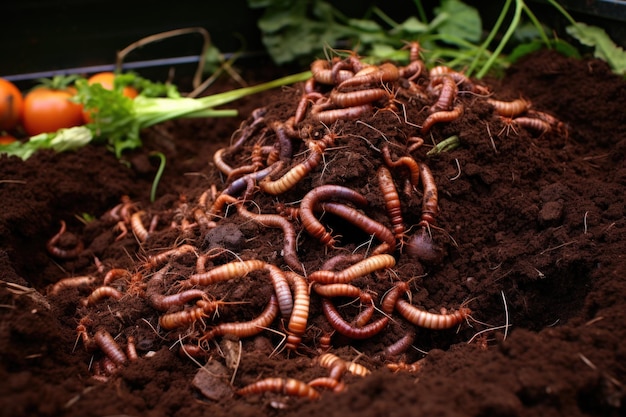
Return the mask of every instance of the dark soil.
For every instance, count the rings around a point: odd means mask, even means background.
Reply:
[[[567,134],[555,130],[539,136],[526,129],[507,127],[480,97],[464,95],[465,113],[459,120],[434,126],[424,145],[411,155],[431,168],[438,186],[440,213],[433,234],[446,251],[441,263],[420,262],[398,248],[394,268],[356,279],[353,284],[371,293],[377,304],[395,280],[410,281],[413,304],[433,312],[467,303],[472,316],[448,331],[417,328],[395,313],[384,331],[360,341],[333,334],[330,352],[371,369],[369,376],[344,375],[344,392],[324,390],[318,401],[273,394],[238,396],[233,391],[265,377],[292,377],[306,382],[329,372],[315,363],[322,333],[330,330],[316,294],[312,294],[308,326],[298,353],[280,349],[287,321],[278,319],[257,336],[242,338],[218,337],[206,344],[210,349],[196,363],[180,353],[180,343],[195,343],[203,325],[168,332],[158,327],[159,312],[150,306],[140,283],[125,278],[110,284],[124,293],[122,299],[107,298],[86,308],[81,303],[112,268],[124,268],[147,283],[157,268],[145,268],[147,257],[183,244],[192,244],[200,255],[219,245],[230,250],[207,262],[207,266],[255,258],[288,270],[282,256],[283,232],[242,218],[232,207],[210,230],[180,227],[181,218],[194,223],[191,213],[202,193],[215,184],[219,192],[227,185],[213,163],[213,152],[228,145],[232,135],[256,108],[267,106],[266,120],[284,120],[294,113],[302,87],[295,86],[238,101],[241,118],[169,122],[144,132],[145,147],[119,161],[103,147],[91,146],[72,153],[41,152],[26,161],[3,157],[0,161],[0,280],[0,378],[1,416],[152,416],[339,415],[520,416],[626,416],[626,229],[624,193],[626,182],[626,82],[600,61],[570,59],[545,51],[524,59],[509,70],[504,79],[487,81],[497,99],[512,100],[522,96],[532,101],[533,109],[550,113],[565,123]],[[366,195],[370,203],[360,211],[391,228],[375,173],[383,161],[377,149],[389,142],[395,159],[404,154],[400,145],[417,132],[426,115],[420,104],[398,96],[406,104],[407,116],[386,111],[331,126],[337,142],[324,152],[324,161],[292,189],[276,197],[255,190],[249,210],[275,214],[277,201],[295,206],[310,189],[322,184],[341,184]],[[262,271],[206,287],[212,296],[224,301],[218,315],[205,318],[207,329],[215,323],[250,320],[262,312],[273,289]],[[321,220],[341,238],[335,249],[326,248],[303,230],[298,236],[298,257],[309,275],[335,254],[366,253],[367,234],[327,214]],[[76,331],[83,318],[89,337],[104,328],[124,347],[132,335],[140,357],[109,373],[97,369],[103,362],[101,349],[88,350]],[[110,211],[127,195],[148,217],[159,215],[157,229],[140,245],[132,232],[120,240]],[[402,215],[410,237],[418,232],[423,188],[404,194],[405,170],[392,169],[402,201]],[[80,240],[86,247],[75,259],[58,259],[47,252],[46,243],[59,229],[61,219],[69,226],[59,245],[70,247]],[[170,260],[170,294],[196,269],[196,254],[190,253]],[[167,164],[154,204],[149,203],[150,188],[159,161],[149,153],[156,150],[167,154]],[[88,275],[98,278],[97,284],[64,289],[53,295],[50,286],[63,278]],[[398,358],[385,357],[383,349],[411,331],[417,333],[411,348]],[[436,156],[426,156],[433,143],[455,134],[459,135],[462,147]],[[251,141],[239,151],[227,153],[224,159],[233,166],[249,164]],[[364,306],[348,298],[334,303],[348,321]],[[418,372],[389,370],[389,363],[414,363],[422,358]],[[328,131],[306,118],[302,124],[320,137]],[[294,144],[293,164],[303,161],[304,144]],[[215,392],[215,401],[198,392],[198,386]],[[78,220],[86,213],[95,219],[87,223]]]

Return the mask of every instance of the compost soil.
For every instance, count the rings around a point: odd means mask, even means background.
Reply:
[[[315,360],[322,347],[319,336],[330,329],[313,294],[307,331],[297,353],[281,349],[286,323],[279,318],[257,336],[238,339],[226,337],[209,341],[206,356],[193,360],[179,353],[188,331],[165,331],[157,327],[160,313],[149,306],[139,292],[125,294],[120,300],[106,299],[87,308],[81,302],[96,286],[81,286],[51,293],[51,285],[66,277],[91,275],[101,279],[108,270],[120,267],[136,273],[151,255],[187,243],[202,253],[218,245],[230,250],[209,261],[216,264],[256,258],[288,270],[282,259],[283,231],[240,218],[233,210],[225,212],[210,231],[168,226],[196,205],[202,193],[215,184],[218,193],[227,183],[213,163],[213,153],[239,136],[238,127],[250,125],[253,110],[265,106],[268,116],[282,121],[294,113],[303,86],[295,85],[237,101],[239,118],[170,121],[142,132],[145,147],[118,159],[103,146],[89,146],[72,153],[39,152],[26,161],[4,157],[0,161],[1,222],[0,279],[0,415],[5,416],[234,416],[260,415],[389,416],[412,415],[447,416],[626,416],[626,253],[624,189],[626,181],[626,83],[598,59],[573,59],[542,51],[515,63],[501,80],[484,80],[498,100],[529,99],[536,110],[548,112],[561,120],[567,129],[540,134],[503,123],[480,98],[463,97],[467,105],[461,120],[436,126],[414,157],[431,168],[438,187],[440,212],[433,237],[446,250],[442,262],[419,262],[398,248],[395,268],[355,280],[378,300],[396,279],[411,282],[412,303],[432,312],[467,305],[473,314],[451,330],[431,330],[415,327],[395,313],[385,331],[365,340],[352,340],[334,333],[329,352],[370,369],[369,376],[346,374],[342,393],[321,389],[320,399],[296,398],[274,393],[239,396],[232,391],[266,377],[288,377],[306,381],[328,374]],[[330,131],[338,135],[334,146],[325,151],[323,163],[282,196],[253,195],[259,211],[270,213],[278,202],[295,205],[309,189],[320,184],[342,184],[366,195],[370,204],[362,210],[380,223],[390,225],[376,177],[381,145],[409,137],[425,117],[423,110],[381,111],[359,120],[314,127],[320,135]],[[272,288],[260,274],[219,284],[214,293],[225,301],[216,316],[206,318],[206,323],[249,320],[260,313]],[[329,216],[327,225],[340,240],[336,249],[326,248],[298,227],[298,255],[306,271],[315,271],[334,254],[367,251],[368,236]],[[94,377],[101,352],[86,349],[76,330],[83,317],[90,335],[102,325],[123,345],[134,336],[139,358]],[[110,212],[127,195],[148,217],[159,215],[156,230],[140,245],[132,232],[122,239]],[[63,219],[69,227],[60,244],[70,246],[80,240],[86,247],[75,259],[59,259],[47,252],[46,243],[58,230]],[[421,210],[419,189],[406,193],[399,187],[407,236],[418,232]],[[189,253],[172,261],[171,272],[180,281],[195,269],[196,254]],[[398,358],[384,356],[385,348],[413,330],[414,344]],[[434,144],[456,133],[462,146],[434,156],[425,155]],[[167,163],[152,204],[149,193],[159,164],[154,151],[165,153]],[[336,307],[349,318],[358,313],[359,304],[350,299]],[[251,82],[270,80],[281,71],[246,73]],[[389,369],[389,363],[420,364],[416,372]],[[250,163],[232,152],[226,161],[235,167]],[[237,87],[229,80],[223,80],[213,91]],[[407,176],[398,168],[393,176]],[[293,160],[303,160],[297,149]]]

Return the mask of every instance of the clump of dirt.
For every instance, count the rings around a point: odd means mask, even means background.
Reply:
[[[303,85],[250,97],[240,102],[240,119],[172,121],[144,132],[145,146],[121,163],[106,149],[95,146],[64,154],[41,152],[26,161],[4,157],[0,163],[2,203],[1,299],[2,405],[5,415],[218,415],[298,414],[361,415],[424,413],[443,415],[619,415],[624,413],[625,350],[624,219],[626,83],[599,60],[573,60],[550,52],[539,52],[515,64],[502,80],[486,80],[492,99],[507,101],[523,98],[533,103],[529,115],[543,112],[561,121],[545,132],[498,117],[480,90],[458,94],[463,116],[422,131],[432,96],[396,95],[393,102],[375,103],[379,111],[364,111],[358,119],[319,124],[321,110],[310,111],[295,127],[301,140],[290,140],[294,148],[276,156],[285,163],[267,178],[276,179],[310,160],[322,142],[323,158],[300,181],[277,195],[269,194],[257,177],[244,205],[212,206],[219,194],[233,183],[214,163],[213,153],[223,149],[223,162],[234,168],[271,156],[277,136],[300,102]],[[232,391],[269,376],[309,381],[329,374],[316,360],[332,332],[321,297],[312,289],[307,326],[297,353],[283,348],[290,315],[273,319],[251,337],[201,336],[225,323],[250,321],[272,308],[271,296],[276,292],[269,265],[313,277],[321,269],[344,270],[375,250],[392,254],[394,264],[351,281],[362,296],[331,299],[334,307],[347,322],[366,314],[370,296],[377,308],[368,323],[387,320],[382,331],[362,340],[333,332],[328,352],[368,368],[369,375],[344,374],[342,393],[320,388],[320,399],[302,399],[276,394],[235,396]],[[417,259],[405,245],[385,249],[383,228],[396,231],[378,183],[385,147],[394,161],[410,154],[418,164],[429,167],[438,191],[438,212],[433,214],[427,176],[412,182],[408,166],[388,166],[401,203],[401,216],[407,238],[416,236],[443,248],[443,255]],[[347,204],[352,210],[346,219],[336,214],[346,202],[344,194],[315,206],[313,213],[338,242],[330,249],[304,229],[303,220],[288,220],[296,232],[296,254],[288,252],[286,231],[245,213],[276,214],[282,206],[288,215],[310,191],[324,184],[343,185],[365,196],[367,205]],[[410,324],[397,310],[385,316],[380,302],[396,282],[408,282],[412,296],[400,298],[430,312],[467,306],[472,315],[450,329],[432,330]],[[158,325],[166,313],[155,308],[154,294],[166,294],[203,287],[219,307],[192,325],[167,330]],[[199,270],[237,264],[249,261],[242,276],[200,287],[185,284]],[[69,250],[79,239],[86,247],[75,259],[53,257],[45,247],[63,220],[69,231],[57,244]],[[139,358],[112,365],[103,359],[102,346],[126,347],[133,339]],[[110,286],[121,294],[95,302],[85,301],[111,270],[125,270]],[[155,149],[167,154],[167,166],[154,203],[148,201],[157,162],[148,155]],[[138,241],[121,210],[128,209],[149,233],[144,242]],[[406,335],[415,334],[411,346],[401,355],[391,358],[385,350]],[[66,277],[95,276],[96,283],[53,290]],[[430,156],[433,146],[456,134],[459,147]],[[377,233],[353,226],[360,213],[367,216]],[[161,261],[154,258],[173,248],[193,248]],[[116,342],[93,342],[98,330],[106,330]],[[350,255],[332,267],[325,264],[336,255]],[[327,96],[331,87],[320,86],[317,92]],[[407,365],[418,362],[419,369],[412,373]],[[420,136],[425,143],[408,150]],[[84,325],[89,341],[76,329]]]

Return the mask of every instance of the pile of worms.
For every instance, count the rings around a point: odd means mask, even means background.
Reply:
[[[411,348],[419,331],[444,331],[468,325],[477,312],[471,309],[470,295],[455,306],[439,306],[439,312],[419,306],[414,298],[414,280],[396,272],[400,262],[408,269],[445,262],[444,234],[437,224],[440,211],[438,186],[425,154],[428,143],[441,134],[439,129],[463,118],[468,107],[482,102],[507,131],[525,129],[536,137],[565,127],[552,115],[533,109],[528,99],[496,100],[489,88],[444,65],[427,69],[420,57],[418,43],[411,43],[407,65],[366,63],[356,55],[315,60],[311,65],[312,77],[281,103],[281,114],[290,113],[290,118],[279,118],[276,103],[254,110],[233,135],[230,144],[216,151],[211,161],[223,180],[192,197],[181,198],[167,211],[141,207],[126,196],[101,219],[111,224],[112,241],[137,241],[138,251],[131,267],[105,265],[96,258],[94,273],[60,279],[48,289],[50,297],[78,289],[76,343],[92,355],[90,370],[95,379],[106,381],[132,361],[147,360],[160,343],[196,360],[219,360],[219,341],[225,338],[244,340],[265,334],[277,340],[272,356],[286,358],[309,356],[325,375],[309,380],[293,375],[270,375],[234,382],[231,394],[242,397],[270,392],[315,400],[324,391],[340,392],[346,389],[346,373],[366,377],[373,369],[332,352],[335,348],[378,338],[385,347],[377,352],[361,352],[393,371],[419,372],[421,360]],[[46,245],[51,255],[62,260],[82,255],[85,245],[62,226]],[[351,164],[366,164],[349,181],[332,174],[333,160],[350,152],[362,154]],[[283,239],[278,243],[240,236],[250,224],[260,237],[267,228],[277,229]],[[383,132],[369,124],[381,116],[395,123]],[[356,150],[344,145],[347,138],[356,137],[364,146]],[[114,314],[120,305],[133,306],[135,314]],[[368,137],[353,134],[357,125],[370,127]],[[417,109],[414,121],[408,118],[407,108]]]

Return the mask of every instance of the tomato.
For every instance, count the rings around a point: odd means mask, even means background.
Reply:
[[[0,134],[0,145],[7,145],[17,141],[18,140],[14,137],[8,134]]]
[[[43,86],[31,90],[24,98],[24,105],[22,123],[25,131],[31,136],[47,132],[54,132],[62,128],[68,128],[84,124],[83,117],[82,105],[75,103],[70,100],[75,93],[73,88],[56,89]]]
[[[0,78],[0,131],[13,129],[18,123],[21,117],[23,109],[23,96],[19,89],[10,81]]]
[[[97,83],[101,84],[104,89],[113,90],[114,84],[115,74],[112,72],[103,72],[92,75],[88,80],[88,84],[92,85]],[[132,99],[134,99],[138,95],[138,91],[134,88],[130,86],[125,86],[122,91],[122,94]]]

